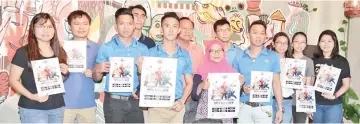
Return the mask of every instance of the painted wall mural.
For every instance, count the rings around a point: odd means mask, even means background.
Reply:
[[[189,17],[195,24],[195,29],[194,34],[196,43],[203,47],[203,41],[215,38],[213,30],[213,25],[216,20],[223,18],[228,19],[231,24],[231,29],[233,33],[231,37],[232,42],[237,46],[243,49],[250,45],[246,33],[251,22],[258,20],[262,20],[266,22],[268,26],[267,33],[270,42],[274,34],[281,31],[289,33],[291,35],[299,31],[307,32],[310,19],[308,12],[302,10],[302,2],[297,0],[283,1],[289,6],[289,10],[280,10],[275,8],[271,11],[262,11],[262,6],[274,6],[272,5],[264,5],[261,0],[214,0],[178,1],[174,3],[151,0],[102,0],[94,1],[71,0],[1,0],[0,5],[0,49],[0,75],[0,92],[3,96],[9,93],[8,98],[5,102],[0,105],[0,109],[10,106],[14,106],[17,102],[12,101],[11,97],[18,97],[12,90],[8,90],[6,84],[8,77],[8,72],[10,63],[17,49],[22,46],[26,45],[26,40],[29,22],[35,14],[41,12],[46,12],[51,14],[55,19],[58,31],[58,37],[66,40],[72,37],[66,18],[71,11],[79,9],[88,12],[92,19],[92,23],[90,27],[90,39],[99,43],[104,43],[110,40],[112,36],[117,34],[113,27],[115,23],[114,14],[118,8],[139,4],[143,5],[147,9],[146,22],[142,32],[159,43],[163,40],[160,30],[161,23],[160,22],[161,18],[165,12],[170,11],[176,12],[181,17]],[[96,84],[96,92],[98,107],[98,113],[97,118],[100,123],[104,121],[102,109],[103,95],[103,84]],[[284,11],[291,14],[287,15],[282,14]],[[17,113],[16,109],[9,113]],[[0,110],[1,117],[4,111]]]

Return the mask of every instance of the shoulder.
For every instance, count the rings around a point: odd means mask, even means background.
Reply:
[[[144,44],[138,41],[136,41],[137,43],[137,47],[141,49],[148,49],[148,47]]]
[[[279,58],[278,54],[274,51],[269,49],[267,49],[268,56],[272,57]]]
[[[24,45],[26,46],[23,46],[17,49],[16,52],[17,53],[25,53],[26,51],[26,47],[27,49],[28,45]]]
[[[179,48],[182,54],[182,56],[187,57],[191,58],[190,57],[190,56],[189,52],[184,49],[180,47]]]
[[[336,61],[343,62],[348,62],[348,60],[344,57],[340,55],[337,55],[335,58]]]

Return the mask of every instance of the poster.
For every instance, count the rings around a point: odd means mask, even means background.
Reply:
[[[31,61],[32,68],[36,85],[37,91],[39,96],[53,95],[54,94],[64,93],[64,87],[61,73],[58,58],[49,58],[51,59],[47,59],[37,60]]]
[[[317,75],[314,87],[315,87],[315,90],[324,93],[328,93],[333,94],[335,90],[338,80],[339,77],[341,72],[341,69],[334,67],[326,65],[322,65],[319,70],[318,75]]]
[[[315,91],[313,86],[311,86],[305,85],[304,88],[296,91],[296,112],[316,112],[315,92]]]
[[[250,102],[270,102],[270,99],[272,99],[271,95],[272,91],[272,86],[273,74],[272,72],[256,71],[252,71],[251,74],[251,85],[253,89],[253,90],[250,91]]]
[[[239,109],[240,93],[240,82],[239,78],[240,74],[238,73],[209,73],[208,78],[210,85],[209,89],[208,90],[208,118],[214,118],[218,119],[225,118],[237,118],[238,116]]]
[[[84,72],[86,69],[86,56],[87,42],[85,41],[75,41],[72,40],[68,41],[64,41],[64,48],[67,54],[68,58],[69,72]]]
[[[175,100],[176,76],[177,66],[177,59],[169,58],[148,57],[144,57],[144,61],[142,67],[141,80],[140,97],[140,101],[139,106],[142,107],[171,107],[173,104]]]
[[[134,64],[135,66],[134,59],[135,58],[129,57],[110,57],[110,68],[109,88],[109,92],[133,92],[133,88],[134,80],[133,75],[135,70],[134,69]]]
[[[295,89],[301,89],[304,87],[304,83],[303,78],[305,77],[306,61],[306,60],[287,58],[285,60],[285,72],[281,72],[281,82],[282,80],[283,87]]]

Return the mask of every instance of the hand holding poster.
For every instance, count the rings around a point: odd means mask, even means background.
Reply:
[[[295,59],[287,58],[285,60],[285,71],[282,71],[281,76],[282,77],[281,79],[283,86],[283,87],[297,89],[302,89],[304,86],[303,76],[304,78],[305,76],[306,60]]]
[[[309,86],[305,85],[304,88],[296,91],[296,112],[316,112],[315,94],[315,91],[313,86]]]
[[[37,91],[39,96],[51,95],[55,94],[64,93],[64,87],[59,63],[58,58],[49,58],[51,59],[46,59],[31,61],[32,68],[35,80]]]
[[[252,71],[251,74],[251,85],[253,89],[250,92],[250,102],[270,102],[272,90],[272,86],[273,74],[272,72],[254,71]]]
[[[316,78],[315,84],[314,86],[316,91],[318,91],[324,93],[328,93],[332,94],[336,91],[335,90],[339,76],[340,76],[341,69],[338,69],[338,68],[326,65],[322,65],[320,68],[320,69]]]
[[[68,58],[69,72],[83,72],[85,69],[86,71],[86,51],[87,45],[86,41],[64,41],[64,47],[63,47],[67,54]]]
[[[210,85],[209,89],[208,90],[208,118],[215,118],[219,119],[224,118],[238,118],[240,96],[240,82],[239,78],[240,74],[238,73],[209,73],[208,77]]]
[[[177,59],[169,58],[148,57],[144,57],[142,68],[141,79],[140,97],[139,106],[142,107],[171,107],[173,104],[175,100],[176,76],[177,66]]]
[[[134,69],[134,58],[126,57],[111,57],[110,60],[110,68],[109,88],[109,92],[133,92],[133,81],[134,83],[133,75],[135,70]]]

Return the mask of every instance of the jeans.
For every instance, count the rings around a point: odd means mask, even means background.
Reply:
[[[343,118],[342,104],[330,105],[324,105],[316,104],[316,112],[313,113],[313,122],[316,123],[341,123]]]
[[[292,99],[283,99],[283,111],[284,111],[283,115],[283,119],[281,123],[291,123],[292,117]],[[276,113],[278,109],[276,100],[275,99],[272,106],[273,108],[273,116],[272,120],[273,124],[275,122],[276,114]]]
[[[185,107],[186,111],[185,112],[184,119],[184,123],[191,123],[196,120],[195,119],[195,118],[197,110],[198,101],[195,101],[191,100],[187,102],[186,101]]]
[[[273,118],[271,117],[276,115],[272,115],[272,106],[268,105],[269,106],[265,106],[253,107],[248,105],[241,102],[240,103],[239,107],[239,112],[237,122],[238,124],[241,123],[247,123],[245,124],[254,123],[271,123],[272,119]]]
[[[139,106],[139,100],[129,99],[130,100],[125,100],[112,98],[109,94],[110,93],[106,93],[104,99],[103,108],[105,120],[106,123],[144,123],[144,117],[143,112]]]
[[[20,117],[21,123],[63,123],[64,107],[48,110],[47,110],[29,109],[20,107],[19,110]]]
[[[293,119],[293,123],[305,123],[307,118],[307,113],[303,112],[296,112],[296,106],[294,105],[292,106],[293,110],[292,108]]]

